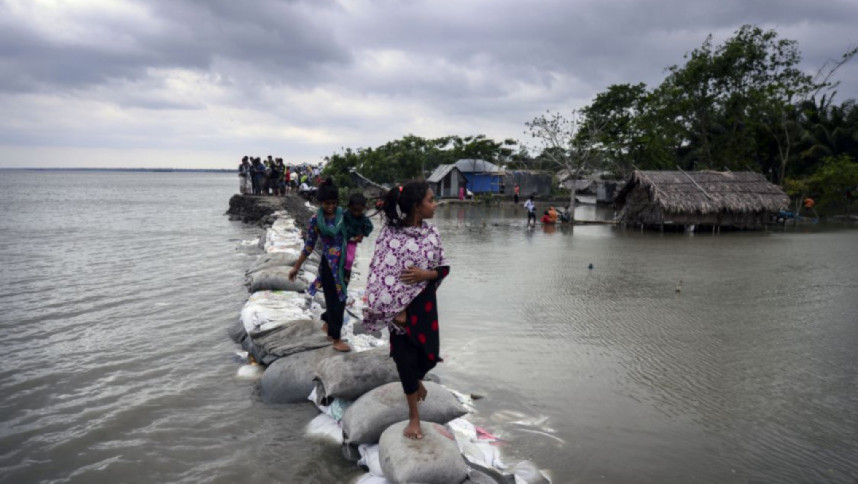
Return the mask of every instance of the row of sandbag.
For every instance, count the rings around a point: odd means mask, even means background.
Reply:
[[[401,431],[407,423],[408,410],[395,366],[386,347],[362,351],[385,342],[368,335],[355,335],[353,321],[346,315],[344,336],[356,351],[344,354],[335,352],[320,329],[321,322],[316,319],[323,303],[301,293],[314,278],[318,265],[317,253],[306,263],[300,281],[288,281],[288,273],[300,253],[302,243],[299,232],[288,217],[280,217],[259,241],[265,251],[247,272],[247,284],[252,293],[242,310],[240,324],[232,336],[266,368],[260,381],[262,399],[269,403],[291,403],[310,398],[324,413],[310,424],[311,429],[321,427],[337,441],[343,444],[346,455],[361,455],[361,463],[371,471],[360,479],[360,483],[377,484],[393,482],[513,482],[513,475],[503,476],[491,467],[496,463],[484,457],[493,449],[484,441],[481,447],[470,441],[464,448],[462,437],[442,424],[459,422],[458,429],[469,424],[462,418],[467,412],[461,395],[433,382],[426,382],[428,398],[420,405],[425,439],[418,441],[406,440]]]

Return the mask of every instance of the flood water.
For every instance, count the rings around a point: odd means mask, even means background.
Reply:
[[[526,229],[523,209],[443,206],[436,217],[453,271],[439,290],[443,362],[437,371],[447,386],[482,396],[471,419],[506,440],[502,453],[510,463],[526,458],[549,470],[556,483],[625,482],[854,482],[858,477],[858,324],[858,229],[822,226],[764,233],[678,234],[643,233],[605,225]],[[236,379],[235,345],[225,336],[246,298],[242,272],[256,256],[239,245],[258,236],[260,231],[223,217],[237,177],[221,174],[0,172],[0,335],[5,345],[0,365],[0,482],[348,482],[363,473],[342,458],[337,445],[304,436],[304,426],[317,412],[310,404],[264,405],[253,383]],[[607,216],[592,206],[580,206],[578,219]]]

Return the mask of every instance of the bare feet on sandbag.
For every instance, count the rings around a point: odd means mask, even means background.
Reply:
[[[426,398],[428,394],[428,392],[423,384],[423,380],[419,380],[418,383],[417,397],[417,401],[420,402],[425,401]]]
[[[351,347],[348,344],[341,340],[337,340],[333,343],[332,348],[336,351],[343,352],[347,352],[351,351]]]
[[[422,439],[423,437],[419,419],[410,419],[408,424],[403,431],[403,435],[407,438],[417,440]]]

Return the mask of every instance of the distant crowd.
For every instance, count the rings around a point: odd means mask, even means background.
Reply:
[[[266,159],[255,157],[244,156],[238,168],[238,173],[240,182],[239,189],[241,194],[285,196],[286,192],[297,190],[300,195],[312,195],[320,183],[321,165],[312,165],[305,163],[298,165],[285,165],[282,158],[274,158],[269,154]]]

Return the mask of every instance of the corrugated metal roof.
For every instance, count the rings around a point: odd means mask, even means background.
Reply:
[[[453,169],[457,166],[453,164],[442,164],[437,167],[429,177],[427,180],[428,183],[438,183]]]
[[[456,162],[455,166],[463,173],[503,173],[503,170],[498,166],[484,160],[478,159],[461,159]]]

